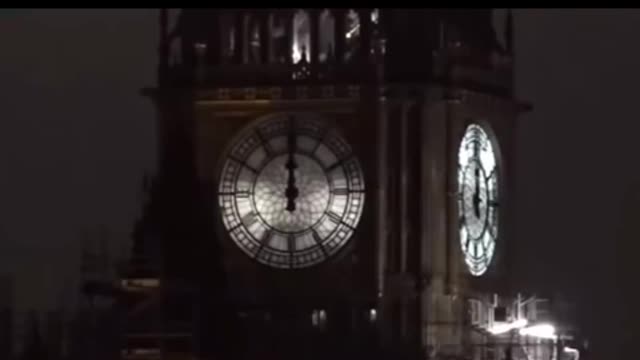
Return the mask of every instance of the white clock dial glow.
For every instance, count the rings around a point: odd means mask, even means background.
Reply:
[[[483,275],[487,270],[493,258],[498,234],[498,178],[496,157],[490,139],[482,127],[476,124],[472,124],[467,127],[458,152],[458,203],[460,222],[459,236],[467,267],[472,275],[477,276]]]
[[[347,244],[353,234],[361,216],[364,203],[364,179],[359,163],[342,137],[334,130],[329,128],[319,119],[311,115],[296,114],[279,116],[265,120],[245,133],[231,149],[224,164],[219,184],[218,199],[224,225],[235,243],[248,255],[263,264],[278,268],[302,268],[318,264],[335,254]]]

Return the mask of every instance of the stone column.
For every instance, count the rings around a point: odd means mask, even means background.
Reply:
[[[320,44],[320,9],[309,9],[310,29],[310,55],[309,62],[312,64],[316,64],[319,62]]]
[[[260,57],[261,63],[266,64],[270,63],[270,57],[272,45],[270,30],[270,12],[263,10],[257,14],[259,23],[260,30]]]
[[[285,64],[292,64],[293,59],[292,54],[293,41],[294,21],[294,16],[295,14],[293,10],[286,10],[283,14],[285,17],[285,41],[286,45],[285,52]]]
[[[235,41],[235,48],[233,60],[234,64],[243,64],[244,62],[245,53],[246,33],[244,24],[245,12],[241,10],[237,10],[234,15]]]

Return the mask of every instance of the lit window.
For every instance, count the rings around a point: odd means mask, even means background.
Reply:
[[[324,328],[327,318],[326,311],[323,309],[315,309],[317,310],[313,310],[311,318],[313,327],[317,327],[320,328]]]
[[[371,14],[371,19],[372,23],[377,24],[378,24],[379,18],[379,11],[378,9],[374,9]]]
[[[373,323],[374,322],[377,320],[377,310],[375,308],[371,308],[369,311],[369,321]]]
[[[270,39],[272,51],[270,55],[270,61],[280,63],[285,63],[287,58],[288,50],[287,52],[288,47],[286,35],[286,31],[285,26],[286,22],[284,17],[280,14],[272,14],[269,19],[270,35]]]
[[[248,63],[261,63],[261,45],[260,28],[259,23],[255,17],[248,16],[246,22],[247,20],[248,48]]]
[[[220,19],[222,32],[221,44],[222,50],[222,55],[223,59],[227,61],[231,61],[235,53],[236,42],[235,39],[236,33],[233,18],[230,14],[223,14]]]
[[[293,63],[297,63],[302,60],[309,61],[311,57],[310,50],[310,20],[306,11],[300,10],[294,15],[293,28],[293,36],[292,57]]]
[[[346,45],[345,60],[349,60],[353,58],[357,52],[359,47],[360,37],[360,22],[359,15],[353,10],[349,10],[346,17],[346,31],[345,35],[346,39]]]
[[[345,37],[348,39],[357,38],[360,34],[360,25],[359,16],[354,10],[350,10],[347,14],[346,27],[346,32]]]
[[[334,52],[335,26],[335,19],[332,15],[330,11],[324,10],[320,15],[319,26],[320,30],[319,31],[319,62],[325,62],[331,60],[333,57]]]

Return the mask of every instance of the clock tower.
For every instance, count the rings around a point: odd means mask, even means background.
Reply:
[[[147,322],[128,319],[124,327],[146,327],[149,341],[143,346],[128,329],[123,354],[144,359],[145,352],[135,352],[137,346],[165,358],[313,358],[365,356],[379,358],[436,358],[473,356],[478,335],[469,325],[469,299],[489,293],[508,290],[509,244],[512,237],[513,137],[516,117],[525,107],[514,99],[511,16],[506,16],[505,42],[497,41],[491,10],[309,9],[185,9],[175,14],[160,10],[161,38],[157,86],[143,91],[155,103],[158,113],[160,162],[134,242],[134,259],[151,259],[154,266],[143,267],[140,260],[122,277],[127,291],[147,294],[128,297],[125,308]]]

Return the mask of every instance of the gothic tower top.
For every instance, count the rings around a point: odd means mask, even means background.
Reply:
[[[161,11],[161,36],[159,78],[161,87],[188,87],[283,86],[294,83],[351,83],[364,84],[375,81],[382,68],[385,83],[419,83],[437,81],[454,65],[465,68],[466,73],[490,72],[484,78],[492,78],[491,83],[480,84],[498,91],[502,88],[510,93],[512,35],[511,16],[507,15],[504,38],[506,44],[500,44],[493,26],[493,11],[489,9],[333,9],[182,9],[169,30],[166,8]]]

